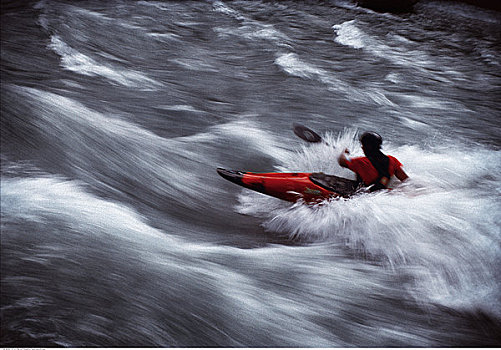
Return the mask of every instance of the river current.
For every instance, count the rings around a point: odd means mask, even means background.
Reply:
[[[419,1],[410,14],[377,13],[345,1],[57,1],[3,3],[1,32],[1,346],[140,347],[382,347],[492,346],[501,344],[501,114],[501,13],[457,2]],[[383,151],[400,159],[411,180],[402,184],[395,180],[393,190],[328,201],[320,205],[292,204],[236,186],[218,176],[216,167],[257,172],[322,172],[353,178],[353,173],[338,166],[336,158],[347,146],[353,155],[362,155],[357,136],[365,130],[377,130],[384,138]],[[291,132],[293,122],[305,124],[323,136],[329,144],[307,144]]]

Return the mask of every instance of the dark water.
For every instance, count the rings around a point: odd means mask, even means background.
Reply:
[[[413,14],[390,15],[357,8],[349,2],[240,1],[174,2],[137,1],[41,1],[22,6],[6,5],[1,17],[1,147],[1,326],[3,346],[160,346],[289,347],[480,346],[501,344],[501,204],[501,115],[501,14],[461,3],[431,1],[418,3]],[[314,207],[294,205],[236,187],[218,176],[215,167],[254,171],[320,171],[350,177],[350,172],[337,166],[335,159],[344,146],[361,155],[356,133],[370,128],[379,131],[385,139],[384,151],[399,158],[412,180],[388,193],[376,193]],[[320,132],[334,147],[304,144],[291,133],[292,122],[301,122]]]

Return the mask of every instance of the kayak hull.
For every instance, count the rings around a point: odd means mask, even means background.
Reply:
[[[355,192],[357,185],[355,181],[321,173],[256,173],[223,169],[222,167],[217,169],[218,174],[227,180],[246,188],[274,197],[291,202],[295,202],[302,200],[308,203],[313,203],[318,202],[335,197],[347,197]],[[329,179],[330,183],[322,180]]]

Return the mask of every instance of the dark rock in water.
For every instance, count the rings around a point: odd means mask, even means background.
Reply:
[[[380,12],[407,12],[412,11],[414,4],[419,0],[359,0],[357,5],[364,7]]]

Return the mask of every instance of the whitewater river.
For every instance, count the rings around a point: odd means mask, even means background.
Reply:
[[[420,1],[412,14],[383,14],[360,8],[347,1],[45,1],[2,4],[1,38],[1,346],[282,347],[488,346],[501,345],[501,13],[453,2]],[[286,171],[318,171],[353,178],[351,172],[338,166],[336,158],[345,146],[355,155],[362,155],[356,136],[366,130],[376,130],[384,137],[383,151],[400,159],[411,179],[404,185],[395,180],[393,191],[361,195],[348,200],[334,200],[318,206],[295,205],[246,190],[217,176],[216,167],[257,172]],[[320,133],[330,144],[309,145],[291,133],[292,122],[303,123]]]

